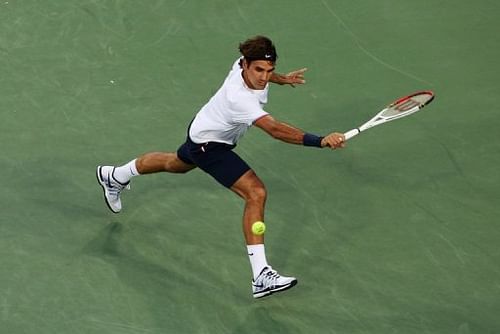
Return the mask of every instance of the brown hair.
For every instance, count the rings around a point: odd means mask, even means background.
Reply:
[[[276,51],[275,47],[272,41],[268,38],[264,36],[259,35],[248,39],[244,42],[239,44],[239,51],[247,61],[249,65],[253,60],[266,60],[275,63],[278,57]]]

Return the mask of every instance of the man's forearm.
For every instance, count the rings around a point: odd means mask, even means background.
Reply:
[[[301,145],[303,142],[304,132],[301,130],[285,123],[279,123],[275,128],[270,134],[274,138],[288,143]]]

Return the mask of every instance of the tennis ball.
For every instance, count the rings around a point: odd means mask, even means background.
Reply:
[[[266,227],[266,226],[262,221],[258,221],[254,223],[253,222],[251,229],[253,234],[258,235],[263,235],[265,231]]]

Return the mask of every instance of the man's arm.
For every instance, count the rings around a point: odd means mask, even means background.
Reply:
[[[301,130],[285,123],[277,121],[271,115],[267,115],[255,121],[255,125],[263,130],[274,138],[288,143],[300,145],[307,145],[310,137],[317,137],[318,139],[318,147],[330,147],[333,149],[341,147],[344,147],[345,138],[343,134],[339,133],[332,133],[324,137],[319,137],[313,135],[307,134]]]
[[[269,81],[273,83],[282,85],[287,84],[289,84],[293,87],[295,87],[295,84],[304,84],[305,82],[304,77],[304,73],[307,69],[308,68],[304,68],[302,69],[290,72],[287,74],[281,74],[274,72],[272,74]]]

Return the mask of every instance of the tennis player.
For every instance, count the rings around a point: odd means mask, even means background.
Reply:
[[[233,151],[238,141],[253,124],[274,138],[288,143],[320,148],[327,147],[334,149],[344,146],[344,136],[340,133],[332,133],[323,137],[309,133],[275,119],[263,109],[268,100],[269,83],[295,85],[305,83],[304,76],[305,68],[283,75],[275,72],[277,53],[271,40],[263,36],[255,36],[238,45],[241,56],[235,62],[221,87],[196,115],[187,129],[187,138],[175,153],[153,152],[145,154],[119,167],[109,166],[98,166],[96,171],[98,182],[103,187],[105,201],[112,212],[117,213],[122,209],[120,195],[122,190],[129,187],[130,179],[135,176],[160,172],[179,173],[186,173],[197,167],[209,174],[222,185],[240,196],[245,202],[243,221],[243,230],[253,275],[252,283],[253,297],[258,298],[290,288],[297,283],[297,278],[280,275],[267,263],[263,235],[252,234],[251,227],[254,222],[264,221],[264,212],[267,193],[264,184],[248,164]]]

